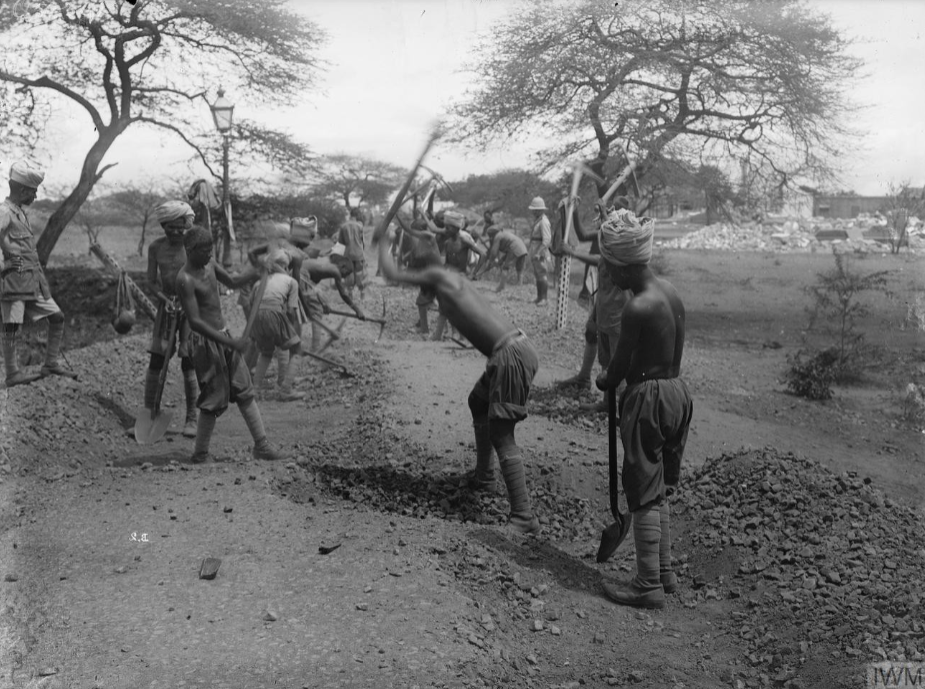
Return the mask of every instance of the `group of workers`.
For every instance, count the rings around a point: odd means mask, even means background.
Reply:
[[[345,302],[363,319],[364,314],[341,283],[348,274],[363,294],[365,267],[362,251],[347,255],[348,245],[365,248],[362,226],[341,228],[337,252],[323,258],[287,241],[269,242],[250,251],[251,266],[234,275],[214,260],[213,233],[193,224],[193,209],[184,201],[168,201],[156,210],[165,235],[150,245],[148,277],[155,287],[159,303],[144,386],[145,408],[153,404],[159,374],[170,348],[165,340],[172,319],[179,319],[179,351],[188,408],[183,433],[196,439],[191,461],[199,463],[210,460],[210,442],[217,418],[233,403],[237,405],[254,440],[253,457],[273,461],[286,455],[270,443],[256,400],[272,356],[282,350],[290,355],[278,374],[282,399],[299,399],[292,385],[293,366],[300,352],[301,330],[308,313],[327,310],[317,291],[317,283],[331,277]],[[601,280],[587,328],[583,368],[570,384],[589,384],[594,352],[599,354],[604,369],[594,382],[601,391],[625,385],[619,399],[619,422],[624,454],[622,477],[635,540],[637,574],[624,586],[605,584],[605,593],[617,603],[648,608],[664,608],[665,596],[678,588],[671,561],[669,497],[678,484],[682,457],[692,413],[691,395],[680,376],[685,327],[684,307],[675,287],[649,269],[653,243],[653,223],[636,217],[628,208],[597,208],[597,232],[586,232],[575,214],[580,237],[594,240],[593,251],[585,255],[563,243],[561,250],[598,267]],[[442,317],[487,358],[486,368],[468,395],[477,451],[467,484],[476,491],[495,487],[495,454],[510,504],[510,525],[521,534],[537,534],[541,526],[531,506],[525,475],[523,453],[515,439],[516,425],[527,416],[528,397],[540,360],[528,336],[494,306],[466,275],[470,268],[469,251],[477,254],[476,277],[503,251],[513,252],[514,263],[524,255],[513,241],[502,247],[505,232],[486,220],[486,233],[492,240],[487,251],[465,232],[463,215],[447,210],[440,218],[418,211],[410,224],[398,218],[399,229],[382,225],[373,236],[381,273],[388,282],[419,286],[418,306],[436,302]],[[36,379],[18,368],[16,338],[24,321],[47,320],[48,332],[45,361],[38,376],[77,376],[58,360],[65,319],[52,297],[37,253],[35,236],[23,209],[35,199],[44,174],[21,162],[10,168],[10,195],[0,207],[0,303],[3,320],[3,349],[7,388]],[[530,203],[534,219],[528,250],[536,278],[538,304],[545,304],[552,231],[542,198]],[[247,306],[252,338],[235,337],[227,330],[218,283],[231,289],[254,288],[260,298]],[[255,345],[257,360],[250,366],[244,354]],[[613,311],[619,310],[619,324],[613,323]],[[424,310],[419,327],[428,327]],[[408,247],[402,235],[414,239]],[[560,203],[560,222],[566,206]],[[442,259],[438,238],[444,243]]]

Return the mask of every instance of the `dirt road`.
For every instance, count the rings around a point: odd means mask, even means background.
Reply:
[[[632,571],[631,542],[607,565],[594,564],[598,536],[607,519],[605,419],[575,414],[577,400],[551,395],[549,384],[575,370],[581,313],[573,314],[571,332],[556,333],[540,325],[525,286],[492,297],[526,326],[542,355],[532,415],[517,430],[526,454],[531,495],[545,528],[542,537],[525,539],[505,529],[506,496],[478,496],[459,488],[459,475],[471,465],[474,451],[465,397],[484,366],[483,357],[449,342],[429,343],[406,333],[413,311],[413,292],[389,290],[391,322],[383,343],[373,348],[374,328],[350,321],[343,341],[330,350],[357,375],[349,377],[305,363],[299,385],[309,396],[301,403],[260,402],[269,430],[293,461],[261,464],[249,459],[250,438],[236,409],[220,418],[213,447],[221,462],[204,466],[188,465],[191,442],[174,433],[153,448],[138,447],[126,434],[138,400],[145,336],[141,334],[69,353],[71,362],[85,374],[78,383],[56,378],[0,393],[3,405],[2,602],[7,614],[0,635],[0,687],[495,687],[842,687],[862,679],[864,657],[848,655],[823,626],[819,635],[787,639],[787,621],[755,621],[753,611],[765,611],[764,585],[751,588],[741,571],[747,554],[733,546],[707,548],[698,540],[703,524],[693,507],[678,515],[674,543],[683,588],[662,612],[640,612],[614,606],[600,594],[601,578],[627,578]],[[885,427],[857,411],[872,389],[823,406],[785,395],[775,376],[786,355],[757,336],[743,344],[691,340],[684,367],[697,405],[687,454],[688,478],[705,461],[742,448],[808,456],[840,474],[854,470],[906,507],[922,506],[922,447],[913,430]],[[197,578],[204,557],[223,560],[215,580]],[[180,377],[174,374],[166,395],[168,405],[181,403]],[[921,645],[922,629],[909,622],[910,644]]]

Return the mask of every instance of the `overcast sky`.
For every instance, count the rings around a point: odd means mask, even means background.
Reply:
[[[517,5],[513,0],[294,0],[294,6],[325,29],[330,38],[321,55],[331,63],[320,93],[308,94],[307,103],[293,108],[277,108],[272,114],[236,113],[249,119],[260,119],[291,132],[321,154],[343,152],[366,154],[407,167],[415,160],[430,125],[450,101],[464,90],[469,77],[460,71],[477,33],[487,31]],[[811,0],[811,5],[832,16],[837,25],[860,42],[854,52],[867,62],[868,77],[859,83],[852,97],[866,108],[851,123],[868,133],[844,174],[844,186],[869,195],[883,194],[891,181],[910,180],[917,185],[925,185],[925,91],[921,65],[925,62],[925,0]],[[187,150],[130,129],[111,150],[104,162],[120,162],[105,177],[111,185],[164,173],[180,179],[190,175],[176,162],[188,158]],[[531,148],[495,150],[485,156],[437,146],[428,158],[429,164],[450,179],[526,165]],[[75,122],[56,131],[61,144],[48,170],[48,182],[74,183],[84,153],[91,143],[90,132]]]

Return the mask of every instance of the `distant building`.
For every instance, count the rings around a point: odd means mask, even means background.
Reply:
[[[852,219],[863,213],[870,214],[884,210],[889,207],[890,197],[884,196],[832,196],[818,195],[813,198],[813,217]]]

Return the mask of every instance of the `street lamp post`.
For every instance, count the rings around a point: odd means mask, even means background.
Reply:
[[[230,201],[229,178],[229,137],[233,123],[233,115],[234,105],[224,97],[224,90],[220,88],[217,99],[210,107],[216,129],[223,135],[223,168],[222,201],[223,212],[226,220],[225,235],[222,239],[222,246],[221,262],[223,266],[230,266],[232,262],[232,246],[234,238]]]

